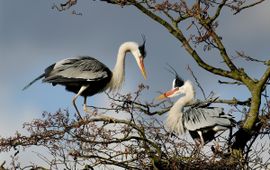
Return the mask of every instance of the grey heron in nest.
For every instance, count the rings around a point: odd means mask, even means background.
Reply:
[[[189,80],[185,81],[177,74],[175,70],[171,67],[175,75],[175,79],[173,81],[172,85],[172,89],[164,93],[156,98],[160,100],[166,98],[171,98],[181,94],[185,95],[181,97],[173,104],[168,113],[168,116],[166,122],[166,126],[168,129],[170,131],[180,135],[188,131],[196,144],[202,146],[216,138],[214,137],[218,131],[224,131],[234,126],[235,122],[232,115],[224,113],[223,108],[215,107],[204,106],[200,106],[190,107],[186,109],[184,107],[193,103],[195,96],[195,91],[191,81]]]

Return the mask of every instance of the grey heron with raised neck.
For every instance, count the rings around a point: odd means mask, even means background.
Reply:
[[[172,68],[175,74],[175,78],[172,84],[172,89],[164,93],[157,97],[160,101],[161,99],[174,97],[182,94],[185,96],[180,97],[173,105],[170,109],[166,121],[166,126],[170,132],[173,132],[180,135],[188,131],[196,144],[202,146],[216,138],[214,137],[218,131],[224,131],[234,126],[235,122],[232,115],[224,113],[223,108],[215,107],[205,107],[200,106],[192,107],[184,109],[184,107],[194,102],[195,95],[195,91],[193,87],[192,82],[188,80],[184,82],[182,78],[178,75],[174,69]]]
[[[24,91],[26,89],[38,80],[43,78],[42,82],[50,83],[54,86],[58,84],[65,86],[66,90],[77,94],[73,97],[72,102],[74,106],[79,117],[82,118],[78,109],[75,102],[79,95],[84,97],[84,110],[86,113],[87,107],[86,103],[88,97],[104,91],[108,89],[110,91],[117,91],[121,87],[125,77],[125,55],[129,52],[134,56],[140,70],[144,78],[146,79],[146,73],[144,65],[144,59],[146,55],[145,46],[145,38],[143,35],[143,44],[141,45],[135,42],[125,42],[120,45],[118,52],[115,66],[112,71],[104,64],[92,57],[86,56],[82,56],[74,58],[69,58],[61,60],[51,65],[44,70],[44,73],[39,76],[23,88]]]

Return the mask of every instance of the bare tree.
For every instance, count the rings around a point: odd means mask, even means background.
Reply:
[[[207,169],[211,168],[220,169],[258,168],[256,169],[266,168],[269,163],[262,160],[263,156],[267,151],[269,142],[264,143],[264,145],[256,146],[261,148],[257,149],[252,146],[256,138],[265,135],[269,135],[269,104],[264,106],[260,120],[262,124],[261,128],[254,135],[252,140],[247,146],[246,158],[240,159],[235,159],[229,162],[231,156],[230,151],[230,137],[224,136],[219,136],[217,140],[219,143],[219,147],[207,146],[206,150],[200,150],[195,144],[168,132],[161,121],[153,117],[153,115],[166,113],[172,104],[170,101],[158,103],[142,103],[140,97],[144,90],[148,89],[148,86],[140,85],[138,91],[126,95],[117,94],[112,96],[107,94],[111,102],[109,107],[99,108],[91,106],[95,115],[88,115],[81,119],[73,119],[69,112],[66,110],[60,110],[54,114],[43,112],[43,119],[36,119],[29,123],[25,123],[24,126],[30,135],[23,135],[18,133],[12,137],[0,139],[0,152],[14,151],[12,158],[12,164],[9,166],[3,162],[2,169],[7,167],[17,169],[92,169],[96,167],[107,167],[115,166],[127,169]],[[32,146],[39,146],[47,149],[50,153],[51,157],[37,153],[38,157],[48,164],[45,168],[38,165],[30,165],[23,168],[17,159],[22,151]],[[240,104],[249,105],[245,102],[237,103],[236,100],[207,99],[206,102],[229,103],[235,105],[231,108],[237,108]],[[119,113],[120,117],[113,118],[104,116],[113,113]]]
[[[58,169],[60,165],[68,169],[75,169],[80,166],[90,170],[94,167],[111,165],[131,169],[198,169],[209,169],[209,167],[219,169],[232,169],[247,168],[260,169],[270,167],[266,160],[262,160],[263,154],[268,154],[270,126],[270,105],[268,93],[270,72],[270,60],[265,61],[249,56],[243,52],[236,52],[235,58],[227,54],[228,50],[222,41],[222,36],[218,34],[216,30],[219,25],[217,21],[222,10],[229,8],[235,15],[243,11],[263,3],[264,0],[249,1],[245,0],[196,0],[188,2],[184,0],[175,1],[135,0],[100,0],[110,4],[125,6],[133,6],[157,23],[166,28],[179,42],[179,47],[185,49],[200,67],[212,74],[231,79],[230,82],[219,81],[220,84],[229,85],[240,85],[246,87],[250,93],[250,97],[243,101],[234,98],[229,100],[221,99],[205,99],[211,103],[220,103],[227,104],[233,112],[242,113],[243,119],[239,122],[239,126],[230,137],[226,138],[219,136],[222,145],[218,148],[214,147],[210,153],[199,150],[191,143],[167,132],[162,123],[152,116],[156,114],[161,115],[167,112],[172,103],[168,102],[163,102],[156,104],[152,102],[146,103],[140,102],[140,94],[147,86],[140,85],[139,90],[131,94],[108,96],[111,101],[110,107],[104,108],[93,107],[97,115],[113,112],[127,115],[127,119],[119,118],[86,116],[83,120],[74,120],[68,111],[59,110],[56,114],[45,113],[43,118],[25,124],[25,128],[30,132],[29,136],[25,136],[18,133],[14,137],[0,139],[0,152],[9,151],[13,149],[17,150],[13,160],[12,167],[21,167],[16,162],[17,153],[23,148],[35,145],[46,147],[54,157],[51,161],[40,155],[50,168]],[[234,58],[260,63],[265,70],[261,76],[256,78],[251,77],[245,70],[247,68],[240,68],[235,62]],[[224,67],[220,68],[205,62],[200,47],[207,51],[218,51],[220,59],[224,63]],[[62,11],[69,10],[77,4],[77,0],[68,0],[66,3],[52,6],[57,10]],[[187,28],[179,27],[185,23],[189,23]],[[5,168],[5,161],[1,167]],[[34,164],[31,168],[38,168]],[[265,137],[269,139],[264,142]]]
[[[248,88],[250,95],[250,105],[247,113],[238,132],[235,135],[235,140],[232,146],[233,154],[237,157],[242,157],[242,154],[246,145],[254,136],[261,126],[259,116],[263,91],[265,90],[270,74],[270,60],[266,61],[261,61],[246,55],[242,52],[237,52],[237,57],[250,61],[262,63],[265,67],[264,73],[258,78],[253,78],[246,73],[244,68],[238,67],[234,62],[232,57],[228,55],[227,50],[222,41],[222,36],[217,33],[216,30],[219,25],[217,21],[222,10],[229,8],[235,15],[241,12],[264,2],[264,0],[246,1],[248,0],[197,0],[187,2],[186,0],[181,0],[176,2],[167,0],[162,1],[148,0],[100,0],[112,4],[123,6],[133,6],[150,18],[167,29],[169,33],[179,40],[181,47],[183,47],[197,63],[199,66],[213,74],[214,74],[231,79],[237,84],[241,84]],[[224,68],[219,68],[205,62],[201,54],[197,51],[198,46],[202,46],[204,50],[216,50],[220,53],[220,58],[224,63]],[[75,4],[74,1],[67,1],[66,5],[61,5],[62,9],[66,6],[70,7]],[[182,23],[190,22],[190,25],[187,30],[180,27]]]

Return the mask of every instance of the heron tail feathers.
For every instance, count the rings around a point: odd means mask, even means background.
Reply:
[[[22,90],[25,90],[29,87],[34,83],[40,79],[45,76],[45,73],[42,74],[36,78],[24,87]]]

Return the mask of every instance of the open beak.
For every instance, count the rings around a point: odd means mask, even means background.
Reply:
[[[155,98],[155,100],[161,100],[169,97],[175,93],[178,89],[179,88],[175,88],[173,89],[168,91]]]
[[[143,58],[141,56],[139,62],[139,67],[144,78],[145,79],[147,79],[147,75],[145,70]]]

